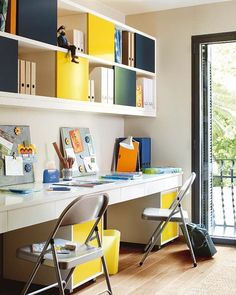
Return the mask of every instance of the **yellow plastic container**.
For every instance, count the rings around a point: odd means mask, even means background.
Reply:
[[[118,271],[119,256],[120,240],[120,232],[117,230],[104,230],[103,235],[103,248],[106,260],[108,270],[109,274],[116,274]]]

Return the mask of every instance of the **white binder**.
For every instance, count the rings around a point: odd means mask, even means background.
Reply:
[[[108,80],[107,75],[107,68],[103,67],[97,67],[93,69],[90,74],[90,80],[94,80],[94,93],[95,101],[97,102],[106,103],[108,102],[107,91]]]
[[[31,93],[29,94],[33,95],[36,95],[36,64],[35,62],[31,62]]]
[[[25,94],[26,93],[25,80],[26,76],[25,78],[25,62],[24,60],[20,60],[20,80],[19,78],[20,82],[20,92],[21,94]]]
[[[31,62],[29,61],[25,61],[25,87],[26,85],[25,92],[27,94],[31,94]]]

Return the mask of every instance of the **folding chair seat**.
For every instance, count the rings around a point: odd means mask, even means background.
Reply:
[[[107,208],[108,202],[108,196],[105,194],[96,194],[79,197],[77,198],[66,207],[58,219],[55,227],[48,237],[47,241],[38,244],[28,245],[17,249],[17,257],[35,263],[35,265],[29,278],[21,294],[26,295],[24,294],[37,294],[54,287],[58,286],[59,294],[64,295],[66,287],[76,267],[89,261],[101,258],[103,268],[107,285],[107,290],[105,290],[108,294],[112,294],[110,282],[104,255],[98,230],[98,224]],[[71,250],[67,249],[66,244],[70,244],[73,242],[63,239],[55,238],[59,228],[65,226],[84,223],[88,221],[93,221],[94,223],[91,230],[83,243],[72,243],[75,249]],[[41,265],[45,265],[54,268],[56,273],[57,282],[49,286],[44,287],[36,291],[29,293],[27,292],[38,270]],[[61,270],[68,270],[66,278],[62,280]],[[88,243],[96,238],[98,246],[92,246]]]
[[[144,252],[145,252],[142,259],[139,264],[141,267],[149,254],[152,250],[161,234],[169,222],[176,222],[183,223],[186,233],[187,242],[189,246],[193,262],[194,267],[198,266],[197,265],[195,257],[192,246],[186,226],[186,222],[188,221],[188,216],[187,211],[182,210],[182,200],[189,190],[196,176],[197,175],[193,172],[181,188],[176,197],[176,198],[171,205],[169,209],[153,208],[145,208],[142,214],[142,218],[146,220],[157,221],[158,224],[145,247]]]

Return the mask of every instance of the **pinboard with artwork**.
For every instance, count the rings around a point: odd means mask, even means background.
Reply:
[[[84,128],[74,127],[76,128],[68,127],[60,128],[61,137],[61,141],[64,154],[65,157],[71,157],[75,159],[72,169],[73,169],[73,176],[77,176],[82,175],[87,173],[91,174],[92,173],[96,173],[98,170],[95,152],[94,141],[90,132],[89,128]]]

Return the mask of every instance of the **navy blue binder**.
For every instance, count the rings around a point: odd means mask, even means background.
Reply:
[[[21,36],[36,40],[50,44],[57,45],[57,0],[18,0],[17,7],[17,34]]]
[[[0,91],[9,92],[13,92],[17,93],[18,69],[18,43],[17,41],[2,37],[0,37],[0,87]]]
[[[154,40],[136,33],[135,36],[135,67],[141,69],[152,72],[155,72],[155,42]]]

